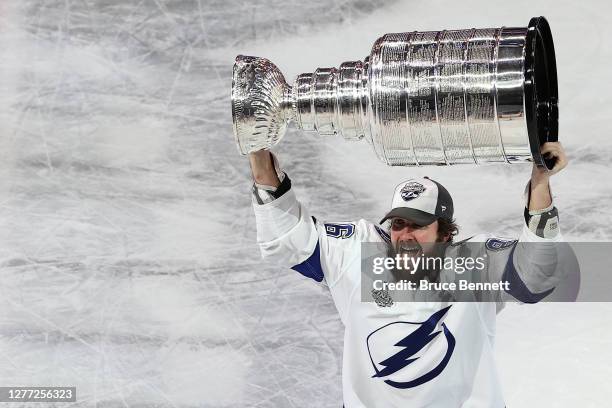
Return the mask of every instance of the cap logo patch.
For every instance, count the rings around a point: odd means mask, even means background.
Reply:
[[[426,189],[421,183],[416,182],[412,181],[414,182],[409,182],[404,186],[400,192],[401,196],[404,201],[409,201],[419,197]]]

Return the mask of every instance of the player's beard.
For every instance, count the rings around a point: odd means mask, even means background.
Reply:
[[[424,279],[433,282],[438,280],[440,271],[439,264],[443,262],[443,257],[448,243],[440,241],[421,245],[416,241],[405,241],[399,240],[394,244],[388,245],[388,251],[387,256],[394,258],[398,255],[403,258],[407,258],[407,264],[411,266],[417,265],[416,269],[407,270],[394,268],[390,271],[396,281],[405,280],[417,283]],[[441,258],[442,262],[425,262],[429,258]]]

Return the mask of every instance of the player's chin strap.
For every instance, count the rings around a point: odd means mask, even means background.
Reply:
[[[528,227],[533,233],[542,238],[550,239],[555,237],[559,234],[558,219],[558,211],[553,202],[548,208],[536,210],[529,210],[530,194],[531,191],[530,186],[531,182],[528,182],[524,192],[525,202],[524,218]]]
[[[272,162],[280,182],[282,183],[277,187],[255,183],[254,182],[252,189],[254,200],[260,205],[269,203],[280,197],[285,193],[291,189],[291,181],[285,172],[282,171],[278,160],[274,154],[270,152]]]

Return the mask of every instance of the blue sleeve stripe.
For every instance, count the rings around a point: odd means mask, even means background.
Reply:
[[[311,278],[318,282],[322,281],[324,277],[320,259],[320,247],[318,241],[313,252],[310,257],[301,263],[290,268],[296,271],[309,278]]]
[[[387,233],[381,228],[377,226],[375,226],[375,229],[384,241],[390,244],[391,243],[391,239],[389,234]]]
[[[505,291],[518,300],[524,303],[537,303],[554,291],[554,287],[543,292],[539,293],[532,293],[521,279],[515,268],[513,258],[514,252],[516,245],[511,250],[502,278],[502,281],[509,281],[509,290]]]

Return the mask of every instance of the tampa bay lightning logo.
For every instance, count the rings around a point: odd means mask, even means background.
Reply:
[[[452,306],[448,306],[431,315],[426,321],[419,323],[398,321],[383,326],[371,333],[367,338],[367,348],[375,373],[371,378],[385,378],[384,382],[392,387],[403,389],[415,387],[425,383],[438,376],[446,367],[455,348],[456,340],[444,322],[440,325],[442,330],[435,331],[441,319]],[[388,358],[388,338],[400,338],[393,346],[402,348]],[[380,356],[377,350],[387,351],[386,355]],[[444,334],[444,338],[438,336],[442,331]],[[422,350],[424,350],[419,356],[413,357]],[[380,357],[383,361],[377,362]],[[403,370],[408,367],[415,368]]]
[[[413,199],[417,198],[427,189],[420,183],[412,181],[407,183],[400,192],[401,196],[404,201],[409,201]]]

